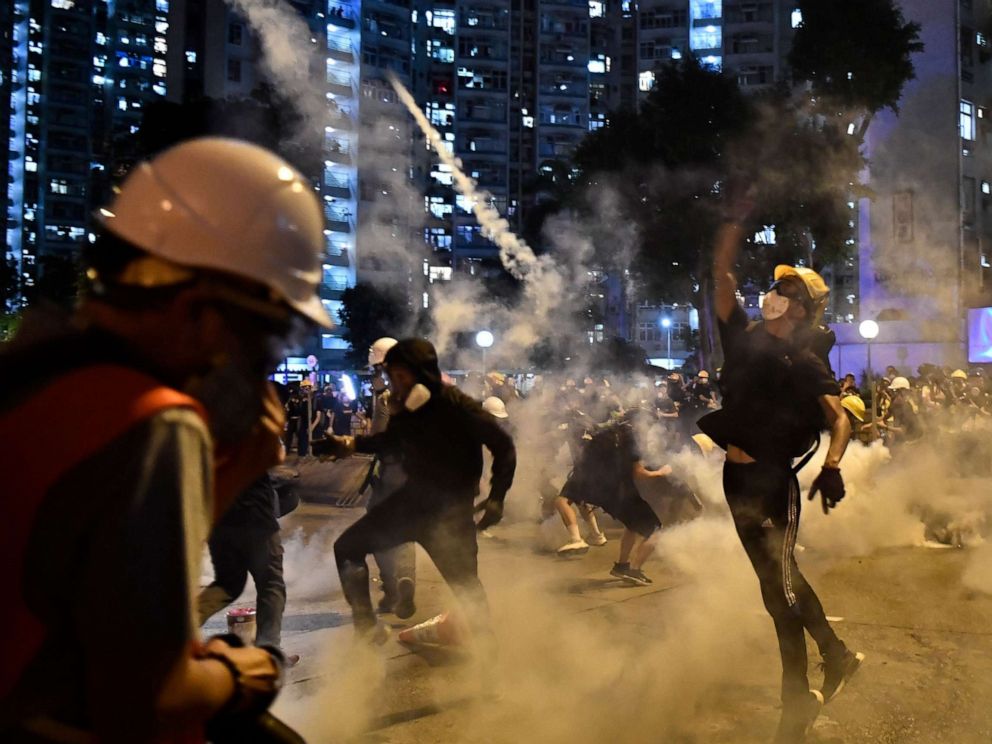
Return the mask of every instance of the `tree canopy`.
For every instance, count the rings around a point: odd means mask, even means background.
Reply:
[[[887,107],[898,112],[898,103],[905,83],[916,77],[911,55],[924,50],[919,38],[921,28],[918,23],[905,21],[901,11],[892,0],[798,0],[797,5],[802,15],[802,22],[796,32],[789,58],[795,81],[809,81],[820,110],[832,114],[840,111],[866,115],[862,133],[873,115]]]
[[[366,368],[368,350],[374,341],[382,337],[393,336],[408,320],[408,316],[405,298],[397,292],[388,291],[366,282],[358,282],[355,286],[345,290],[342,296],[342,307],[339,314],[340,323],[344,326],[343,337],[351,346],[347,356],[349,362],[357,368]]]

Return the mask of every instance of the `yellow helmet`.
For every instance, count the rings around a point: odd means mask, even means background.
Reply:
[[[830,290],[821,276],[813,270],[805,267],[798,267],[787,265],[777,265],[774,271],[774,281],[789,277],[796,277],[802,281],[813,303],[813,313],[810,320],[814,323],[819,322],[826,307]]]
[[[966,372],[962,369],[958,369],[953,371],[951,375],[951,379],[958,379],[967,380],[968,376]]]
[[[862,398],[857,395],[849,395],[841,398],[841,405],[859,421],[864,423],[866,412],[866,407]]]

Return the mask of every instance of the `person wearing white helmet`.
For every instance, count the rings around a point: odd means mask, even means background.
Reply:
[[[898,375],[890,383],[888,389],[890,397],[890,401],[885,414],[879,425],[885,432],[887,445],[895,452],[903,447],[921,441],[923,434],[923,429],[919,414],[919,407],[914,398],[913,391],[908,379]]]
[[[316,293],[321,271],[323,212],[307,180],[281,158],[257,146],[229,139],[205,138],[182,143],[133,168],[110,205],[99,211],[100,235],[84,252],[88,290],[72,314],[29,313],[14,341],[0,351],[0,429],[4,442],[0,462],[17,509],[7,515],[0,530],[0,552],[14,582],[3,611],[15,630],[2,635],[4,665],[0,677],[0,719],[6,739],[152,742],[204,741],[264,714],[280,687],[282,656],[275,648],[239,648],[230,638],[199,639],[195,607],[202,548],[213,522],[242,491],[281,459],[282,407],[268,378],[291,340],[308,325],[332,325]],[[47,441],[42,460],[37,441]]]
[[[380,613],[392,613],[401,619],[407,619],[415,615],[416,561],[415,546],[411,541],[392,548],[376,551],[372,554],[379,569],[383,595],[377,608]],[[386,430],[390,421],[392,399],[384,367],[386,354],[398,342],[394,338],[384,337],[375,341],[369,349],[368,363],[372,373],[373,407],[371,435],[380,434]],[[404,485],[406,478],[401,460],[395,452],[384,452],[375,456],[363,489],[372,487],[367,509],[371,510],[384,502]]]
[[[800,571],[794,555],[801,501],[794,458],[808,459],[824,428],[830,429],[829,445],[822,470],[814,480],[808,497],[820,493],[825,513],[845,496],[839,465],[851,438],[851,424],[840,402],[839,387],[826,359],[833,337],[819,325],[830,291],[818,273],[808,268],[781,265],[774,269],[774,280],[762,303],[762,321],[751,323],[737,300],[737,284],[733,272],[744,233],[740,222],[725,224],[719,231],[714,256],[714,303],[725,362],[721,373],[722,409],[703,416],[698,426],[727,452],[723,478],[725,494],[741,542],[758,577],[765,606],[774,623],[782,661],[782,713],[775,741],[790,744],[803,741],[825,702],[835,698],[859,667],[865,656],[851,652],[831,628],[819,599]],[[824,660],[824,680],[820,690],[810,690],[805,631],[813,637]]]

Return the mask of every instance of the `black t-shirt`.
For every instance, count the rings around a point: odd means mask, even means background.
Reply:
[[[354,411],[350,401],[344,400],[339,396],[332,401],[330,408],[334,415],[332,426],[332,430],[335,435],[342,436],[346,436],[351,434],[351,423]]]
[[[267,472],[239,495],[217,524],[217,528],[249,528],[274,532],[280,530],[277,518],[277,494],[271,478]]]
[[[768,333],[760,322],[751,327],[743,310],[738,305],[726,322],[719,321],[719,330],[725,361],[721,376],[723,408],[704,417],[699,422],[700,428],[725,450],[732,443],[759,461],[785,462],[803,455],[826,424],[818,399],[824,395],[839,395],[839,387],[827,363],[802,343],[778,338]]]

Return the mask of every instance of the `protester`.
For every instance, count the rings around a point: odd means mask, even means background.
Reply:
[[[213,528],[207,544],[215,573],[212,583],[201,591],[198,600],[199,624],[204,624],[209,618],[235,601],[243,591],[249,574],[255,584],[257,608],[256,619],[257,625],[256,644],[281,647],[281,629],[286,600],[286,587],[283,576],[283,547],[279,532],[279,513],[278,497],[272,477],[267,472],[241,494]],[[288,660],[292,665],[299,661],[299,655],[294,655]]]
[[[841,405],[838,386],[822,355],[825,345],[817,327],[829,290],[820,276],[808,268],[776,267],[773,283],[762,304],[763,321],[751,324],[736,298],[737,286],[732,271],[743,236],[740,224],[725,224],[719,232],[713,272],[716,282],[714,298],[725,362],[722,374],[723,408],[701,419],[700,428],[728,453],[724,471],[724,490],[739,537],[759,579],[763,601],[774,622],[782,659],[782,714],[775,741],[802,742],[825,702],[833,699],[859,667],[864,656],[850,652],[828,623],[819,599],[800,572],[794,556],[800,509],[799,486],[791,463],[808,452],[824,426],[830,428],[830,442],[822,470],[813,483],[809,496],[821,495],[824,511],[834,508],[845,495],[839,465],[851,437],[850,422]],[[825,677],[820,690],[810,690],[807,674],[807,656],[804,629],[812,635],[824,659]]]
[[[202,742],[206,733],[261,714],[279,690],[282,661],[275,648],[237,648],[220,638],[203,643],[196,632],[195,588],[211,520],[279,459],[284,412],[267,377],[309,324],[331,325],[316,293],[323,247],[322,212],[307,179],[273,154],[247,143],[214,138],[187,141],[134,168],[102,215],[103,230],[84,253],[88,292],[70,317],[43,308],[28,317],[0,363],[0,461],[11,497],[0,534],[0,550],[10,577],[0,679],[0,737],[5,741]]]
[[[415,615],[416,561],[414,542],[407,542],[390,548],[374,551],[374,558],[379,570],[383,596],[377,606],[380,613],[392,613],[401,619],[406,619]],[[386,353],[398,342],[388,336],[375,341],[369,349],[368,363],[372,374],[372,385],[374,393],[371,435],[378,435],[386,431],[390,419],[392,399],[384,367]],[[406,478],[399,452],[386,451],[376,455],[370,469],[371,494],[367,507],[369,511],[382,504],[402,487]]]
[[[366,555],[411,541],[419,543],[429,554],[441,574],[458,597],[477,640],[491,647],[492,635],[485,592],[478,577],[476,532],[500,522],[504,498],[512,483],[517,460],[512,439],[480,405],[452,386],[443,386],[436,351],[428,341],[409,338],[396,344],[386,353],[384,364],[390,387],[393,410],[386,430],[368,437],[332,437],[317,455],[346,456],[356,451],[373,454],[399,453],[408,479],[398,491],[344,531],[335,544],[335,554],[344,594],[352,609],[355,628],[362,635],[377,628],[369,592],[369,577]],[[478,525],[473,520],[474,501],[482,473],[482,446],[488,448],[493,456],[491,489]]]

